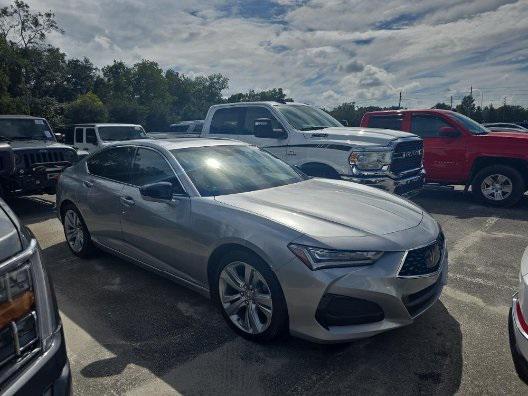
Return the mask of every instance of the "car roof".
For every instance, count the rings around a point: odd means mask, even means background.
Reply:
[[[152,147],[161,147],[167,150],[173,150],[198,147],[207,147],[231,145],[234,146],[250,146],[247,143],[235,140],[222,138],[176,138],[172,139],[141,139],[117,142],[111,144],[107,147],[128,145]]]
[[[455,113],[455,112],[451,110],[437,109],[428,109],[421,108],[417,109],[402,109],[386,110],[382,110],[372,111],[365,113],[370,115],[373,114],[379,114],[381,115],[386,114],[386,115],[402,113],[413,112],[426,112],[437,113],[450,114]]]
[[[45,119],[42,117],[38,117],[27,115],[0,115],[0,119]]]

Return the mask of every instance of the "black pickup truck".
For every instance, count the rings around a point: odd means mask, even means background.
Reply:
[[[0,196],[44,194],[54,194],[57,178],[64,168],[68,167],[77,160],[77,153],[73,148],[57,142],[52,130],[48,123],[44,118],[21,115],[0,115]]]

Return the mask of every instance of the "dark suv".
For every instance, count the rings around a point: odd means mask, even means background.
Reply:
[[[57,142],[51,128],[46,120],[42,118],[29,116],[12,116],[0,115],[0,195],[27,195],[47,193],[54,194],[57,178],[64,168],[68,167],[77,160],[77,153],[73,148]]]
[[[62,327],[52,286],[42,263],[38,243],[30,231],[21,225],[16,217],[2,199],[0,199],[0,394],[47,395],[69,395],[71,386],[71,377]]]

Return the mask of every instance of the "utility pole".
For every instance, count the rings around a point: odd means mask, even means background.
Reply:
[[[481,89],[481,95],[480,106],[482,110],[483,102],[483,92]]]
[[[400,90],[399,94],[399,98],[398,109],[401,109],[402,93]]]
[[[451,94],[450,99],[450,108],[452,111],[453,107],[453,97]]]
[[[473,97],[472,91],[473,93],[472,85],[470,88],[470,96]]]

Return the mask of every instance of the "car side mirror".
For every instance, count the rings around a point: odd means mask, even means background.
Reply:
[[[444,126],[439,129],[439,135],[440,137],[451,138],[455,138],[460,136],[460,132],[456,129],[452,127],[448,126]]]
[[[156,200],[164,200],[168,201],[172,200],[173,196],[173,187],[172,183],[168,182],[158,182],[155,183],[144,185],[140,188],[140,192],[142,196],[146,198],[150,198]]]
[[[254,133],[255,137],[262,138],[270,138],[283,139],[287,137],[286,132],[273,129],[272,122],[269,118],[259,118],[254,121]]]

